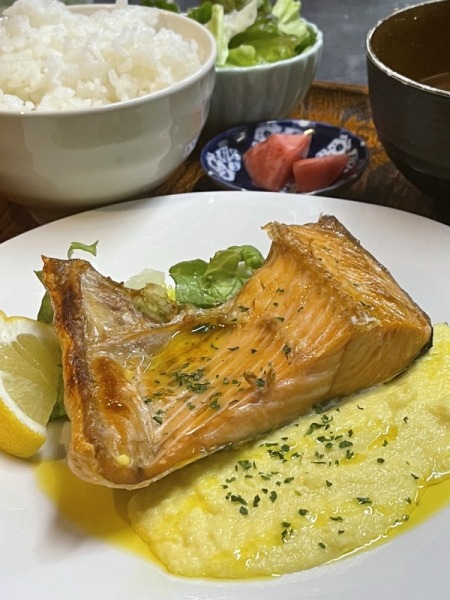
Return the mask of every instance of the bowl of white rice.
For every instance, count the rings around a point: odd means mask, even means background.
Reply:
[[[119,0],[113,5],[90,5],[66,6],[58,0],[18,0],[0,17],[0,195],[30,207],[44,215],[68,214],[93,207],[123,201],[153,190],[168,178],[193,150],[207,118],[214,84],[216,47],[213,37],[204,27],[182,15],[147,7],[127,5],[126,0]]]

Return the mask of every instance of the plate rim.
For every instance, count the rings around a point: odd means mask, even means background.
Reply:
[[[364,570],[365,560],[355,557],[311,570],[303,577],[297,574],[284,576],[276,580],[251,580],[244,582],[214,582],[215,594],[209,596],[207,584],[202,580],[194,582],[181,579],[181,585],[187,590],[163,597],[178,600],[185,598],[231,600],[245,598],[249,592],[260,593],[260,600],[270,600],[275,592],[282,593],[287,598],[296,600],[298,587],[304,581],[311,581],[311,589],[300,593],[303,598],[335,598],[335,600],[352,600],[360,596],[350,594],[348,589],[334,590],[328,595],[328,590],[320,591],[318,578],[323,578],[325,568],[332,579],[342,573],[348,573],[353,567]],[[243,199],[243,192],[217,190],[210,192],[191,192],[187,194],[173,194],[142,199],[91,210],[50,223],[24,233],[0,244],[0,260],[13,249],[29,242],[35,242],[62,228],[67,231],[67,236],[72,238],[71,226],[75,221],[81,228],[94,217],[97,222],[108,222],[108,213],[119,222],[122,213],[132,213],[137,210],[135,218],[138,218],[140,209],[152,212],[155,203],[155,211],[166,204],[172,205],[175,209],[177,204],[187,200],[186,207],[189,208],[189,202],[207,202],[218,199],[224,202],[231,197],[238,203]],[[419,228],[425,224],[429,224],[429,230],[439,229],[443,234],[448,234],[448,226],[420,215],[409,213],[386,206],[361,203],[357,201],[338,198],[319,198],[312,196],[303,196],[302,203],[309,205],[318,210],[317,202],[327,204],[328,202],[345,212],[354,209],[361,213],[383,217],[394,214],[398,218]],[[245,192],[256,204],[261,198],[275,201],[287,195],[268,192]],[[147,600],[153,597],[150,591],[147,595],[132,595],[133,600]],[[363,554],[376,560],[381,552],[375,549]],[[57,598],[48,589],[40,598]],[[385,548],[396,542],[396,539],[381,547]],[[19,595],[8,597],[20,600],[24,597]],[[439,529],[439,523],[432,523],[435,530]],[[295,196],[287,201],[292,204]],[[387,597],[392,600],[398,596]],[[151,572],[148,577],[150,586]],[[299,212],[306,208],[301,206]],[[398,538],[406,538],[406,534]],[[181,578],[175,578],[178,583]],[[30,272],[28,279],[33,276]],[[38,254],[38,250],[32,249]]]

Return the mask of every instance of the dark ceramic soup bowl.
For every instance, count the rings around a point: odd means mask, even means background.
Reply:
[[[366,47],[369,93],[373,119],[378,136],[388,155],[395,165],[413,184],[432,197],[450,199],[450,0],[439,0],[409,7],[399,11],[380,21],[369,31],[366,41]]]

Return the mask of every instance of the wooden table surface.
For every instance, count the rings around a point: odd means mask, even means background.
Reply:
[[[418,190],[403,177],[388,158],[378,140],[371,117],[367,88],[358,86],[315,82],[306,98],[291,114],[290,117],[327,122],[347,128],[364,139],[370,151],[370,163],[360,180],[344,191],[345,198],[363,202],[387,206],[414,213],[445,223],[450,225],[450,212],[444,204],[425,195]],[[169,180],[146,196],[184,193],[194,191],[207,191],[216,189],[214,184],[206,175],[200,165],[199,156],[201,148],[208,139],[200,139],[195,151],[172,176]],[[4,198],[0,198],[0,242],[4,241],[39,226],[26,207],[17,205]]]

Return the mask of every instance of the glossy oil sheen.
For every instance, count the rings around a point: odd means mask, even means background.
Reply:
[[[149,546],[138,536],[134,532],[128,522],[127,513],[127,504],[133,493],[126,490],[115,490],[102,486],[98,486],[87,483],[76,477],[70,470],[65,460],[43,462],[36,468],[36,477],[40,488],[55,504],[62,516],[88,534],[120,548],[154,562],[158,562],[150,550]]]
[[[123,490],[116,490],[83,482],[70,471],[65,461],[49,461],[40,463],[36,470],[36,478],[41,491],[52,500],[62,516],[87,534],[95,537],[122,550],[142,557],[159,566],[162,570],[167,571],[154,555],[147,544],[133,531],[127,516],[127,504],[134,492]],[[400,523],[398,527],[390,529],[389,533],[364,548],[355,549],[350,554],[381,544],[423,522],[449,503],[450,499],[450,476],[443,476],[438,479],[430,480],[422,490],[422,497],[408,521]]]

